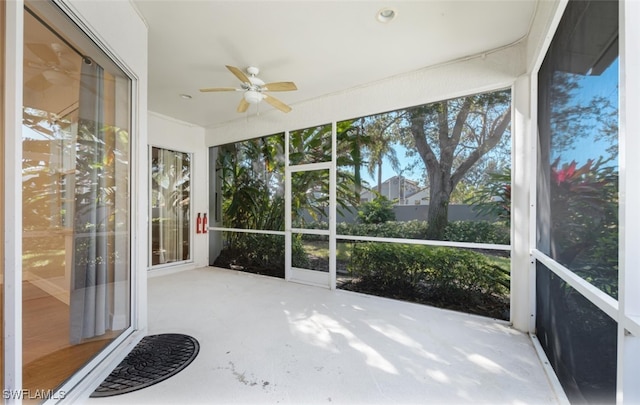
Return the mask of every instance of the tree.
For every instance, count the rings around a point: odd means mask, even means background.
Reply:
[[[363,126],[365,131],[370,138],[370,142],[366,145],[368,153],[369,159],[367,163],[367,169],[370,176],[372,177],[377,170],[377,191],[380,195],[382,191],[382,165],[385,158],[389,161],[394,171],[400,171],[400,163],[394,145],[400,117],[398,114],[390,113],[364,118]]]
[[[510,92],[506,90],[492,93],[474,95],[430,104],[407,109],[404,113],[408,126],[404,141],[409,148],[414,148],[419,157],[425,165],[430,197],[427,219],[429,225],[426,237],[430,239],[441,239],[448,222],[448,207],[451,195],[458,184],[469,170],[495,147],[509,130],[511,118]]]
[[[354,166],[354,174],[347,171],[339,170],[337,174],[336,190],[337,212],[343,213],[359,202],[361,185],[360,166],[362,159],[361,151],[362,145],[366,144],[368,137],[362,134],[351,120],[338,124],[337,131],[338,143],[339,165]],[[298,172],[292,176],[292,208],[294,217],[305,211],[313,218],[321,218],[326,215],[325,210],[329,204],[329,170],[317,170]],[[290,165],[297,165],[309,163],[326,162],[332,160],[332,145],[331,141],[332,129],[331,124],[289,132],[290,145],[289,154]]]
[[[511,209],[511,169],[506,169],[500,172],[493,172],[488,174],[489,181],[481,187],[471,196],[464,201],[471,204],[474,210],[478,214],[488,216],[504,222],[510,227]]]
[[[276,230],[284,230],[284,212],[283,177],[284,165],[283,159],[284,139],[283,135],[275,135],[221,146],[217,164],[221,171],[223,206],[223,223],[225,227]]]
[[[367,147],[371,142],[371,137],[366,133],[360,120],[355,121],[349,120],[337,123],[337,147],[338,151],[337,162],[339,168],[349,167],[353,167],[353,201],[356,205],[360,203],[360,196],[362,188],[362,181],[361,170],[364,162],[363,157],[363,149]],[[339,169],[338,175],[340,180],[349,173]]]

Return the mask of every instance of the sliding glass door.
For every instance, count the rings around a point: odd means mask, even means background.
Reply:
[[[30,390],[52,390],[59,386],[131,325],[130,312],[131,277],[130,256],[130,163],[131,79],[52,4],[35,3],[24,9],[23,149],[22,170],[23,238],[22,242],[23,388]]]

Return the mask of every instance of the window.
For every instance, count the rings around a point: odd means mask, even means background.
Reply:
[[[190,154],[160,148],[152,147],[151,166],[151,232],[151,249],[152,265],[164,264],[189,260],[191,256],[190,193],[191,158]]]

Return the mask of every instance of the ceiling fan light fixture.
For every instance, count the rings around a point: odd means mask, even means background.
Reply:
[[[73,83],[73,79],[64,73],[53,70],[47,70],[41,73],[46,80],[50,83],[54,85],[69,86]]]
[[[376,17],[377,20],[382,23],[387,23],[393,20],[397,15],[397,13],[395,9],[387,7],[386,7],[379,10]]]
[[[248,103],[252,104],[256,104],[262,101],[263,97],[263,96],[260,92],[252,90],[247,90],[244,94],[244,98]]]

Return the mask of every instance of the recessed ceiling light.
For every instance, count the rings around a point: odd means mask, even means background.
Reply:
[[[180,97],[184,99],[192,99],[192,96],[188,94],[179,94]]]
[[[378,11],[377,16],[378,17],[376,17],[378,21],[383,23],[387,23],[394,19],[396,17],[397,13],[393,8],[385,7]]]

